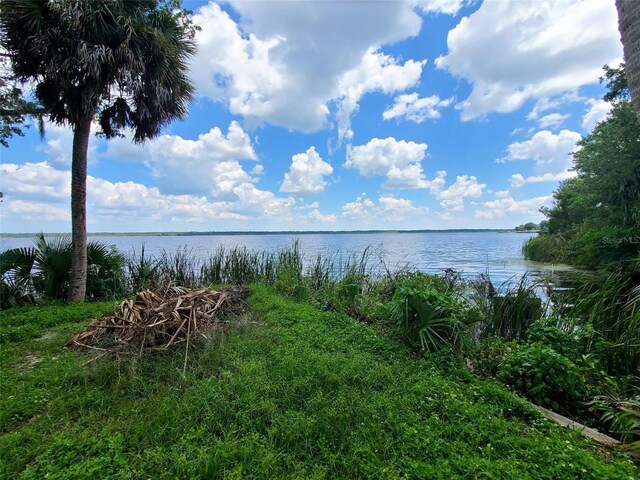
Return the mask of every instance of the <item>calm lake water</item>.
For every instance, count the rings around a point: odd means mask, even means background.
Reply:
[[[171,253],[185,247],[192,255],[205,258],[222,246],[229,248],[239,246],[252,250],[277,251],[291,245],[294,240],[298,239],[306,260],[311,262],[318,254],[344,256],[352,254],[361,255],[368,246],[373,253],[369,263],[372,270],[382,269],[382,262],[391,270],[408,267],[431,273],[442,273],[443,269],[452,268],[468,278],[487,272],[495,284],[517,279],[527,272],[536,277],[545,276],[567,268],[560,266],[553,266],[525,260],[521,252],[522,244],[534,234],[526,233],[487,231],[445,231],[441,232],[416,232],[285,234],[140,236],[99,236],[91,238],[113,246],[124,252],[140,251],[144,244],[146,254],[158,255],[163,251]],[[0,242],[0,250],[31,245],[34,241],[30,238],[2,238]]]

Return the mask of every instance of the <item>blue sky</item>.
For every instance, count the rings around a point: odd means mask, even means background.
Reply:
[[[126,138],[107,141],[93,136],[89,148],[88,225],[89,232],[174,231],[504,228],[543,219],[537,209],[552,202],[551,195],[561,180],[571,177],[571,156],[579,139],[605,118],[610,106],[601,100],[604,89],[598,82],[603,64],[617,65],[622,57],[614,0],[551,1],[535,0],[492,1],[434,0],[320,2],[230,0],[226,2],[185,1],[201,30],[197,36],[198,51],[189,68],[197,92],[186,120],[171,124],[161,136],[139,147]],[[69,231],[71,132],[65,126],[47,125],[45,141],[40,140],[34,127],[0,151],[0,190],[6,195],[0,206],[1,232]]]

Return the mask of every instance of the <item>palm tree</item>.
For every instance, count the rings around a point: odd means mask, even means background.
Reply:
[[[159,134],[162,127],[174,119],[184,117],[194,88],[187,77],[187,59],[196,51],[193,39],[195,28],[189,19],[188,12],[180,9],[180,0],[47,0],[0,0],[0,33],[3,47],[11,57],[13,74],[22,82],[36,82],[35,95],[53,123],[70,125],[73,131],[71,198],[72,226],[72,257],[70,287],[70,300],[83,301],[85,296],[87,271],[86,198],[87,154],[91,123],[97,118],[102,132],[107,138],[118,135],[121,128],[132,128],[134,142],[142,142]]]
[[[616,4],[619,16],[619,28],[624,49],[624,55],[626,66],[626,75],[629,88],[631,92],[631,99],[640,120],[640,0],[616,0]]]

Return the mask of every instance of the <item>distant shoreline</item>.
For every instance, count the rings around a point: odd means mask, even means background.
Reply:
[[[246,235],[250,236],[265,235],[306,235],[329,234],[381,234],[392,233],[396,234],[413,233],[453,233],[458,232],[462,233],[467,232],[514,232],[514,229],[447,229],[433,230],[426,229],[422,230],[355,230],[349,231],[345,230],[333,231],[219,231],[199,232],[195,231],[187,232],[101,232],[87,233],[91,237],[113,237],[144,236],[239,236]],[[39,234],[37,233],[0,233],[0,239],[9,238],[29,238]],[[71,233],[47,232],[44,236],[69,236]]]

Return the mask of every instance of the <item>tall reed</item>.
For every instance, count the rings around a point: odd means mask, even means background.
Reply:
[[[145,246],[143,243],[139,254],[134,248],[131,254],[126,257],[125,266],[125,272],[129,281],[129,289],[130,293],[141,291],[148,288],[152,288],[158,284],[160,280],[159,263],[155,257],[147,255],[145,251]]]
[[[575,304],[567,311],[570,315],[592,325],[594,331],[598,337],[607,343],[603,353],[607,361],[607,368],[609,372],[617,374],[629,374],[640,376],[640,286],[633,284],[633,280],[628,276],[618,273],[613,273],[603,278],[586,282],[576,288],[573,297]]]
[[[487,274],[481,275],[476,282],[472,282],[472,298],[476,308],[485,316],[479,327],[479,334],[485,336],[495,335],[510,340],[524,340],[531,324],[542,316],[543,311],[542,302],[537,292],[538,285],[525,275],[516,281],[512,279],[505,282],[496,289]]]

